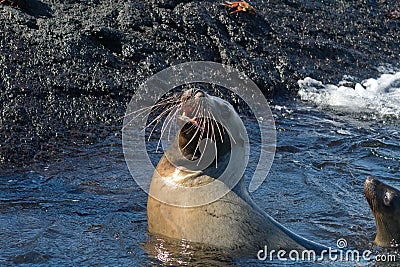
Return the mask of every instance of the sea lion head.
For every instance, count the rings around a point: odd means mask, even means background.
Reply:
[[[207,94],[204,90],[194,89],[184,90],[180,96],[179,100],[174,102],[175,107],[169,109],[172,116],[166,119],[167,123],[177,123],[179,129],[173,142],[164,153],[163,157],[158,164],[152,179],[152,183],[149,193],[155,198],[163,202],[178,206],[197,206],[206,204],[218,199],[227,193],[242,181],[247,164],[248,150],[248,138],[242,121],[232,105],[228,102],[220,98]]]
[[[376,225],[377,233],[374,241],[377,245],[385,247],[397,247],[400,243],[400,191],[372,177],[368,177],[365,181],[364,186],[364,193],[374,216]]]
[[[177,122],[180,127],[180,131],[178,135],[178,141],[179,149],[186,159],[204,161],[205,152],[205,148],[213,148],[215,158],[214,162],[218,165],[218,158],[223,158],[230,154],[232,150],[240,147],[244,147],[244,127],[240,118],[233,107],[230,103],[222,99],[208,94],[204,91],[199,89],[190,89],[183,92],[181,98],[180,110],[178,110]]]
[[[208,140],[213,143],[215,156],[224,156],[230,153],[230,148],[231,144],[230,139],[229,132],[224,124],[230,121],[236,114],[232,106],[224,100],[212,96],[201,90],[190,89],[183,92],[181,98],[181,104],[180,113],[182,114],[177,116],[177,123],[181,128],[179,134],[179,147],[183,155],[190,160],[195,160],[204,157],[201,147],[202,140]]]

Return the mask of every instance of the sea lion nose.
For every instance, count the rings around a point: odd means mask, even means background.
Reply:
[[[371,176],[370,176],[368,177],[367,177],[364,183],[364,194],[367,199],[368,200],[374,197],[376,193],[375,189],[378,184],[380,183],[378,180]]]
[[[380,181],[371,176],[368,176],[365,181],[364,183],[364,187],[373,186],[375,186],[381,183]]]
[[[368,176],[370,177],[367,177],[364,184],[367,185],[367,184],[371,184],[375,182],[375,180],[372,176]]]
[[[364,184],[364,191],[366,192],[370,190],[376,186],[377,181],[374,177],[370,176],[368,176],[365,181]]]
[[[200,89],[196,89],[194,92],[194,97],[196,98],[205,97],[206,93]]]
[[[181,101],[186,101],[192,99],[200,98],[201,97],[205,97],[206,95],[206,94],[203,90],[199,89],[189,89],[184,91],[183,92],[181,97]]]
[[[192,97],[193,91],[192,89],[190,89],[183,91],[183,92],[181,96],[181,101],[185,101],[188,100]]]

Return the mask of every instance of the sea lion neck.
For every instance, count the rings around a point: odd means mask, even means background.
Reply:
[[[376,227],[377,231],[376,236],[374,242],[378,245],[385,247],[398,247],[400,243],[400,233],[398,230],[398,225],[393,224],[393,219],[395,219],[390,216],[391,217],[386,217],[385,215],[379,214],[375,214]]]

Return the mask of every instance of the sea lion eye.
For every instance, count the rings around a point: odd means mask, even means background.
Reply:
[[[384,198],[384,200],[383,201],[385,206],[390,206],[392,198],[392,194],[390,192],[386,192]]]

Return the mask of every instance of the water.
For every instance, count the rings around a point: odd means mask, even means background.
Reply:
[[[266,265],[254,258],[238,259],[224,256],[219,252],[210,248],[196,247],[188,241],[176,241],[158,237],[151,238],[147,232],[146,208],[147,196],[136,184],[130,175],[123,156],[120,132],[111,132],[108,138],[98,144],[90,146],[73,146],[66,148],[64,156],[47,163],[40,163],[18,170],[2,170],[0,174],[0,221],[2,236],[0,240],[0,265],[42,266],[83,265],[87,266],[192,265],[213,266]],[[350,248],[370,249],[377,253],[382,253],[371,246],[376,231],[372,214],[363,195],[363,182],[369,174],[400,189],[399,171],[400,167],[400,132],[398,114],[394,108],[390,114],[364,110],[360,113],[348,107],[338,107],[317,101],[323,94],[338,93],[340,89],[320,84],[323,93],[303,86],[302,90],[307,96],[308,102],[296,100],[270,104],[276,121],[277,135],[277,151],[268,179],[252,195],[258,205],[280,222],[295,232],[307,238],[334,248],[338,239],[345,238]],[[250,131],[258,128],[252,119],[244,116],[244,121]],[[363,105],[361,98],[353,98],[353,104]],[[385,90],[379,94],[393,93],[396,89]],[[309,266],[328,264],[323,263],[303,263]],[[375,107],[383,104],[376,96]],[[347,263],[328,263],[341,266]],[[374,262],[364,262],[360,265],[368,265]],[[275,261],[277,267],[283,262]],[[292,261],[286,264],[297,266]],[[142,173],[146,177],[152,173]]]
[[[355,82],[353,77],[349,76],[345,76],[343,81],[340,82],[339,85],[325,85],[319,81],[308,77],[298,82],[300,87],[299,96],[303,99],[314,103],[321,107],[329,107],[337,111],[352,113],[362,114],[365,119],[394,119],[396,120],[400,118],[400,72],[391,71],[391,73],[387,73],[389,70],[385,68],[380,69],[385,72],[378,78],[370,78],[361,82]]]

